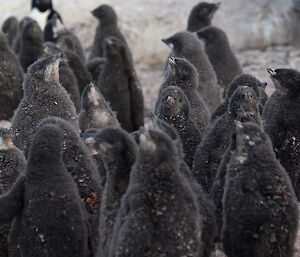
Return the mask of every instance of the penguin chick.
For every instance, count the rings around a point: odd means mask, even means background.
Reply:
[[[0,128],[0,194],[2,195],[6,193],[11,188],[13,184],[21,174],[23,174],[26,168],[27,161],[21,151],[14,146],[12,142],[12,136],[9,130]],[[4,257],[9,257],[8,237],[10,232],[11,227],[11,223],[9,222],[6,224],[1,226],[0,233],[0,255]]]
[[[191,168],[193,164],[194,156],[197,147],[201,141],[201,137],[200,132],[192,118],[190,116],[190,106],[187,98],[181,89],[177,87],[169,86],[164,90],[162,94],[157,112],[157,116],[161,119],[165,121],[176,129],[181,139],[183,144],[184,154],[184,159],[187,164]]]
[[[80,109],[80,95],[76,77],[66,61],[61,61],[59,67],[59,79],[61,83],[61,84],[69,94],[71,99],[73,102],[78,113],[79,113]],[[49,57],[61,52],[61,49],[60,49],[54,44],[50,42],[46,42],[48,43],[43,44],[41,58],[44,58]],[[64,54],[62,54],[62,58],[64,58]]]
[[[27,257],[38,256],[67,257],[76,257],[89,256],[87,246],[88,242],[87,233],[87,217],[81,202],[76,186],[71,177],[66,170],[61,157],[63,132],[55,126],[46,126],[41,128],[34,134],[29,155],[27,168],[24,174],[19,177],[10,191],[0,197],[0,225],[14,220],[10,236],[10,256],[22,256]],[[61,246],[62,239],[65,243]]]
[[[267,84],[266,82],[262,82],[253,76],[249,74],[241,74],[243,75],[238,75],[230,84],[225,92],[225,97],[224,101],[215,111],[211,116],[210,123],[211,123],[221,116],[226,112],[227,106],[232,95],[237,88],[243,86],[247,86],[253,88],[253,89],[257,95],[260,101],[260,105],[259,106],[261,115],[263,110],[263,109],[268,99],[268,97],[265,91]]]
[[[91,228],[90,236],[92,243],[89,247],[92,252],[95,253],[98,245],[99,235],[99,222],[100,208],[103,189],[100,183],[100,177],[96,166],[86,146],[82,141],[79,134],[79,130],[61,118],[54,117],[50,117],[41,121],[38,127],[41,127],[48,124],[57,126],[64,132],[63,139],[63,143],[64,147],[62,151],[62,158],[67,170],[72,176],[78,188],[81,199],[87,211]]]
[[[85,56],[82,44],[77,36],[65,27],[65,26],[55,14],[51,19],[51,20],[48,21],[44,31],[43,36],[45,42],[50,42],[57,43],[65,38],[69,39],[72,43],[74,47],[74,51],[78,56],[83,64],[84,62],[85,64]]]
[[[197,31],[201,29],[210,25],[215,13],[218,9],[219,8],[221,3],[213,3],[201,2],[192,8],[188,20],[187,30],[193,32]]]
[[[264,127],[266,132],[270,137],[277,157],[290,177],[290,178],[298,199],[300,199],[300,163],[299,159],[300,143],[300,128],[298,120],[300,117],[299,88],[300,78],[300,74],[298,71],[290,69],[269,69],[268,71],[275,86],[276,90],[270,97],[264,109],[263,113]]]
[[[193,175],[197,182],[201,184],[204,190],[209,193],[223,155],[228,147],[230,140],[231,131],[234,124],[234,120],[239,120],[243,122],[248,121],[252,121],[260,123],[259,116],[259,101],[255,92],[252,88],[245,86],[238,88],[231,97],[227,110],[211,127],[209,127],[197,149],[194,158],[194,163],[192,171]]]
[[[81,100],[81,110],[79,116],[79,122],[81,130],[84,131],[91,128],[101,129],[110,126],[120,126],[115,113],[111,109],[108,102],[106,102],[104,98],[96,86],[92,83],[88,84],[83,92]]]
[[[97,57],[104,57],[105,49],[105,42],[108,38],[113,37],[118,39],[125,47],[131,61],[132,61],[132,56],[129,48],[125,38],[118,28],[118,18],[116,13],[114,9],[110,6],[106,4],[102,4],[91,12],[94,17],[99,21],[99,25],[96,29],[96,32],[91,52],[89,59],[90,60]]]
[[[27,72],[27,68],[38,59],[40,55],[43,42],[42,33],[41,29],[36,21],[32,20],[27,23],[22,31],[22,33],[20,45],[20,50],[18,53],[19,60],[24,72]]]
[[[8,120],[12,117],[14,112],[18,105],[22,97],[22,90],[23,72],[17,57],[9,47],[7,44],[4,34],[0,32],[0,57],[1,55],[0,64],[0,92],[1,90],[0,99],[1,104],[0,115],[0,120]]]
[[[274,257],[280,256],[293,257],[294,246],[297,232],[299,217],[297,201],[289,178],[285,171],[275,156],[273,150],[271,141],[262,129],[253,123],[236,124],[236,136],[233,142],[234,146],[234,151],[230,159],[227,169],[225,188],[223,201],[224,211],[223,209],[224,224],[222,234],[222,239],[224,250],[227,256],[238,257],[254,256],[261,257],[269,256]]]
[[[191,33],[187,31],[176,33],[176,34],[166,39],[162,39],[163,42],[168,45],[171,49],[170,56],[181,57],[185,57],[190,63],[194,65],[198,73],[198,92],[199,94],[205,102],[210,112],[214,111],[221,102],[221,90],[218,84],[217,77],[213,68],[206,53],[205,52],[205,48],[203,43],[197,39],[197,37]]]
[[[18,21],[16,17],[14,16],[9,16],[4,22],[2,26],[2,31],[5,35],[7,42],[10,48],[11,47],[13,46],[13,42],[18,32]]]
[[[191,117],[197,125],[201,133],[203,133],[208,121],[210,114],[205,104],[202,100],[198,93],[197,89],[198,85],[198,75],[197,71],[193,65],[189,61],[184,58],[174,57],[169,57],[167,67],[167,79],[163,83],[160,88],[158,96],[158,100],[156,106],[158,105],[162,91],[169,86],[176,86],[182,89],[189,101],[190,105],[190,115]]]
[[[100,153],[105,163],[107,171],[107,178],[101,203],[100,230],[100,243],[98,249],[98,256],[108,256],[114,223],[121,204],[121,200],[128,187],[131,168],[135,162],[137,157],[137,147],[132,137],[125,131],[118,127],[109,127],[103,129],[96,135],[95,140],[96,151]]]
[[[71,69],[76,77],[78,85],[80,95],[82,95],[82,93],[85,87],[92,81],[93,81],[93,77],[92,76],[88,69],[80,59],[78,55],[77,55],[75,51],[75,47],[73,42],[70,38],[66,37],[61,37],[56,44],[62,49],[68,64]]]
[[[217,76],[219,83],[224,90],[228,87],[232,80],[237,76],[243,73],[242,68],[237,58],[231,48],[227,36],[224,31],[219,28],[213,26],[209,26],[197,32],[196,33],[197,37],[205,42],[205,50]]]
[[[110,256],[153,256],[202,256],[201,241],[201,221],[197,204],[197,200],[185,177],[180,174],[178,161],[175,146],[169,137],[162,132],[152,129],[144,131],[140,136],[140,145],[137,160],[131,171],[129,187],[123,197],[120,210],[118,214],[114,228],[113,237],[110,249]]]
[[[141,87],[132,63],[129,58],[124,44],[116,38],[110,38],[106,40],[105,47],[105,56],[107,60],[103,69],[101,72],[97,85],[105,99],[109,102],[112,109],[116,114],[122,128],[129,132],[132,132],[139,129],[144,123],[144,101]]]
[[[59,78],[59,67],[61,60],[61,54],[60,53],[47,58],[40,59],[30,66],[23,82],[23,91],[24,95],[13,117],[12,121],[13,141],[16,146],[27,156],[32,134],[34,130],[42,119],[51,116],[55,116],[60,117],[72,123],[79,131],[76,110],[73,103],[65,89],[60,85]]]
[[[21,45],[22,33],[25,26],[27,24],[31,21],[33,21],[33,19],[29,17],[24,17],[23,20],[22,18],[18,24],[18,27],[17,34],[14,39],[13,42],[12,48],[16,54],[18,54],[20,50]]]

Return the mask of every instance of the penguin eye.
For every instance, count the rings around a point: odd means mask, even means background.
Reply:
[[[209,14],[208,13],[208,9],[206,8],[202,8],[200,12],[201,17],[203,15]]]

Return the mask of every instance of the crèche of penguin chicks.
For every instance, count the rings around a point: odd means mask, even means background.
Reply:
[[[298,124],[300,76],[298,71],[285,68],[267,70],[276,90],[270,97],[265,93],[266,83],[245,72],[230,45],[231,40],[222,29],[214,24],[214,17],[221,4],[201,2],[193,7],[187,19],[187,26],[162,40],[170,49],[169,56],[165,56],[162,84],[154,86],[159,88],[153,110],[145,109],[143,89],[136,71],[135,60],[125,35],[120,28],[118,14],[111,5],[102,4],[90,12],[96,19],[97,26],[90,52],[87,56],[83,44],[50,0],[31,0],[31,16],[20,19],[10,14],[3,24],[0,34],[0,120],[11,121],[11,129],[0,128],[0,257],[108,257],[175,256],[211,257],[222,251],[229,257],[293,257],[299,218],[298,208],[300,175],[300,128]]]

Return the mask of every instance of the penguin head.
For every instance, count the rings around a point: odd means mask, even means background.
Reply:
[[[113,163],[118,162],[121,160],[126,161],[131,163],[131,166],[135,162],[137,153],[137,146],[132,136],[125,131],[119,127],[108,127],[103,129],[99,130],[94,139],[94,148],[96,151],[102,158],[106,163]]]
[[[43,34],[41,29],[37,22],[33,20],[31,20],[25,24],[22,33],[22,37],[24,41],[31,41],[29,42],[33,44],[33,43],[42,44],[43,40]]]
[[[247,157],[251,156],[251,152],[255,149],[259,149],[262,144],[268,140],[267,136],[266,135],[263,131],[261,127],[260,127],[256,124],[251,122],[247,122],[243,123],[236,121],[234,130],[232,136],[232,149],[236,150],[237,154],[237,158],[241,164],[242,162],[247,160]],[[242,156],[246,159],[241,158]]]
[[[55,55],[37,60],[36,62],[29,66],[27,74],[29,74],[28,78],[29,77],[32,77],[40,82],[42,81],[50,83],[59,84],[59,66],[63,56],[62,52],[59,52],[55,54]]]
[[[75,52],[75,47],[73,41],[68,37],[66,37],[62,36],[64,37],[59,37],[57,44],[61,50],[62,49],[64,51],[68,50],[69,51]]]
[[[106,58],[113,57],[117,56],[121,58],[122,58],[122,53],[124,50],[124,46],[120,40],[114,37],[109,37],[109,38],[105,40],[105,50],[104,50]]]
[[[18,21],[16,17],[14,16],[10,16],[10,17],[6,19],[2,26],[2,30],[4,34],[6,34],[12,32],[16,33],[18,30]]]
[[[82,136],[82,139],[85,144],[86,144],[89,149],[91,154],[94,155],[99,155],[99,154],[96,149],[96,143],[95,138],[97,134],[100,130],[98,129],[92,128],[87,130],[86,130]]]
[[[53,43],[49,42],[45,43],[44,43],[41,50],[41,58],[47,58],[45,57],[55,56],[53,55],[61,53],[61,58],[64,58],[64,54],[63,53],[59,47]]]
[[[168,59],[168,79],[170,79],[175,82],[176,86],[178,84],[183,90],[186,88],[191,88],[196,89],[198,85],[198,73],[196,69],[188,60],[183,57],[174,57],[170,56]]]
[[[106,4],[102,4],[104,5],[101,5],[97,8],[92,11],[93,16],[100,20],[100,22],[106,23],[110,23],[115,24],[117,23],[117,15],[113,8],[110,6]]]
[[[63,142],[63,132],[57,125],[51,124],[46,124],[37,128],[33,135],[33,136],[30,148],[28,164],[34,162],[43,163],[46,161],[50,161],[52,162],[61,158]]]
[[[229,104],[229,108],[230,112],[234,115],[235,118],[243,122],[250,121],[257,122],[255,123],[260,123],[259,106],[259,101],[258,97],[255,92],[251,87],[245,86],[241,86],[236,89],[230,99]]]
[[[246,86],[250,87],[254,90],[260,101],[260,109],[261,113],[265,104],[268,99],[268,97],[265,91],[267,84],[266,82],[262,82],[253,76],[249,74],[243,74],[239,75],[231,82],[226,91],[226,95],[225,97],[226,99],[230,99],[236,89],[241,86]]]
[[[162,39],[162,42],[166,44],[172,51],[172,52],[177,53],[175,52],[180,52],[180,50],[181,50],[183,46],[181,38],[177,35],[175,34],[174,36],[164,39]]]
[[[32,9],[35,8],[37,8],[40,12],[44,12],[48,10],[53,10],[52,1],[50,0],[32,0]]]
[[[0,128],[0,150],[7,150],[14,147],[12,140],[12,135],[11,130],[6,129],[4,128]]]
[[[227,37],[225,33],[220,29],[216,27],[212,26],[208,26],[194,33],[198,37],[198,39],[202,40],[205,44],[207,46],[212,44],[229,45]]]
[[[102,96],[101,98],[101,94],[97,87],[95,86],[93,82],[90,83],[90,84],[85,87],[82,93],[81,102],[81,108],[85,110],[88,110],[92,108],[92,107],[96,107],[104,104],[101,102],[104,100]]]
[[[300,73],[297,71],[293,69],[288,69],[282,68],[280,69],[267,69],[268,72],[277,90],[278,89],[283,89],[287,90],[290,94],[291,95],[297,96],[300,91]]]
[[[176,150],[172,141],[170,137],[160,130],[153,128],[150,123],[146,128],[141,131],[139,140],[140,144],[139,153],[139,157],[143,160],[149,160],[152,165],[157,165],[165,161],[167,161],[171,158],[176,160]]]
[[[158,108],[157,113],[158,117],[162,119],[170,122],[173,120],[179,121],[184,120],[188,117],[190,108],[188,100],[184,93],[180,88],[171,86],[165,89],[162,94]]]
[[[200,2],[200,3],[193,7],[193,8],[189,16],[188,23],[188,30],[191,31],[197,31],[197,30],[202,28],[202,27],[210,25],[215,13],[219,8],[221,3],[214,3]]]

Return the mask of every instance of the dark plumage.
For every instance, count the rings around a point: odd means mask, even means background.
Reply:
[[[2,31],[5,35],[7,42],[10,48],[11,47],[12,47],[14,39],[16,36],[18,32],[18,21],[16,17],[14,16],[9,16],[4,22],[2,26]]]
[[[194,65],[198,73],[198,90],[199,94],[205,102],[208,108],[211,112],[215,110],[217,106],[221,103],[221,91],[217,81],[217,78],[213,68],[205,52],[205,48],[202,42],[198,40],[196,36],[189,32],[186,31],[177,33],[171,37],[161,40],[168,45],[172,50],[169,56],[185,57],[188,61]]]
[[[49,42],[58,43],[61,41],[64,41],[65,38],[71,41],[73,46],[73,52],[77,54],[80,59],[81,63],[85,63],[85,57],[83,48],[81,43],[78,37],[64,26],[64,25],[55,14],[47,23],[43,33],[43,37],[45,42]]]
[[[234,151],[227,167],[226,181],[223,201],[224,211],[223,209],[224,221],[222,239],[224,250],[227,256],[236,257],[247,257],[251,256],[262,257],[292,257],[294,248],[298,225],[298,207],[296,198],[289,178],[283,168],[277,160],[273,151],[272,144],[270,140],[263,130],[256,125],[251,123],[245,123],[236,125],[236,133],[235,140],[232,141]]]
[[[105,165],[101,155],[100,154],[96,149],[95,140],[96,135],[98,134],[100,130],[92,128],[93,129],[90,129],[86,130],[82,136],[82,139],[89,149],[94,161],[97,166],[98,171],[100,176],[100,182],[103,189],[105,186],[107,174],[106,176],[106,172],[107,173]]]
[[[177,87],[169,86],[162,93],[161,97],[159,101],[157,112],[157,116],[161,119],[165,121],[176,129],[181,139],[183,144],[184,154],[184,159],[187,164],[191,169],[193,164],[195,151],[196,151],[197,147],[201,141],[201,137],[200,132],[196,124],[193,120],[190,115],[190,106],[187,98],[181,89]]]
[[[235,77],[243,73],[242,67],[241,67],[237,58],[231,48],[226,33],[219,28],[213,26],[209,26],[201,30],[196,33],[199,39],[203,40],[205,43],[205,50],[207,54],[215,72],[217,76],[219,83],[224,90],[226,89]]]
[[[234,92],[237,88],[243,86],[247,86],[253,88],[253,89],[257,95],[260,101],[260,106],[259,104],[260,112],[261,114],[267,101],[268,97],[265,91],[265,87],[267,86],[267,82],[262,82],[253,76],[249,74],[241,74],[243,75],[238,75],[230,84],[226,90],[225,93],[225,97],[224,102],[220,105],[219,106],[211,116],[210,123],[214,121],[219,117],[226,112],[228,103],[229,103],[230,98]]]
[[[228,147],[230,140],[231,131],[234,124],[234,120],[247,121],[254,119],[256,121],[259,111],[259,100],[255,92],[252,88],[245,86],[238,88],[231,97],[226,112],[221,117],[217,119],[213,126],[209,127],[204,137],[198,147],[194,156],[193,175],[197,182],[201,184],[206,193],[210,191],[213,182],[223,155]]]
[[[10,237],[10,248],[11,252],[10,256],[20,256],[27,257],[38,256],[61,257],[88,257],[87,246],[88,241],[87,234],[87,218],[78,193],[78,190],[72,178],[66,169],[62,160],[61,154],[63,134],[61,130],[54,126],[45,126],[37,131],[33,138],[26,171],[14,184],[11,190],[9,191],[0,198],[0,224],[7,223],[15,218]]]
[[[32,0],[32,2],[31,9],[35,9],[35,8],[41,12],[43,12],[41,13],[47,12],[47,15],[46,19],[48,20],[52,19],[52,18],[54,15],[58,17],[62,23],[62,19],[59,13],[53,8],[52,1],[50,0]],[[45,21],[44,22],[45,24]]]
[[[274,70],[268,69],[276,88],[275,92],[270,97],[266,105],[262,116],[264,120],[266,133],[270,136],[277,157],[289,175],[298,199],[300,199],[300,127],[299,123],[300,115],[300,94],[299,96],[300,88],[300,74],[298,71],[289,69],[280,69]]]
[[[79,124],[82,131],[86,131],[87,129],[94,128],[99,129],[104,128],[110,126],[120,126],[117,118],[115,114],[111,109],[108,102],[104,98],[95,85],[92,83],[85,88],[82,94],[81,103],[81,110],[79,116]]]
[[[134,131],[144,124],[144,103],[142,91],[132,63],[127,54],[126,47],[123,43],[116,38],[111,38],[106,40],[105,49],[105,56],[107,60],[98,80],[98,87],[105,99],[109,102],[112,109],[116,114],[122,128],[130,132]]]
[[[0,32],[0,57],[1,55],[0,62],[0,101],[1,105],[0,110],[0,120],[9,120],[13,115],[15,109],[17,108],[22,96],[22,90],[23,72],[17,57],[9,47],[7,44],[4,34]]]
[[[105,163],[107,171],[107,178],[101,203],[100,230],[100,242],[97,256],[101,256],[105,257],[108,256],[114,223],[121,204],[121,200],[127,189],[129,182],[131,168],[135,162],[137,157],[137,147],[132,137],[125,131],[118,127],[108,127],[100,131],[95,138],[95,145],[96,151],[100,153]]]
[[[170,138],[162,132],[150,129],[144,132],[140,136],[140,144],[138,158],[131,172],[129,186],[122,200],[121,207],[114,228],[113,239],[110,249],[110,256],[202,256],[201,239],[201,221],[196,198],[187,180],[179,171],[179,163],[176,152],[177,151]]]
[[[81,139],[79,133],[79,131],[67,122],[59,118],[51,117],[43,120],[38,126],[41,127],[48,124],[57,126],[64,132],[63,137],[64,148],[62,150],[62,158],[67,170],[72,176],[77,185],[81,199],[86,208],[91,226],[91,238],[93,243],[90,247],[94,253],[95,252],[98,244],[99,237],[99,233],[98,229],[99,225],[99,219],[101,200],[103,188],[100,183],[100,177],[96,166],[88,149]]]
[[[192,177],[191,172],[184,160],[184,156],[182,142],[178,133],[174,128],[164,121],[159,119],[155,119],[155,123],[157,127],[169,136],[173,141],[174,145],[177,149],[177,157],[179,161],[181,161],[180,167],[180,171],[183,176],[189,181],[192,189],[197,197],[200,217],[201,217],[202,227],[202,231],[201,236],[203,251],[203,256],[209,256],[214,249],[214,238],[216,234],[216,220],[214,212],[215,208],[212,202],[208,198],[208,197],[201,187]]]
[[[20,62],[20,63],[24,71],[26,72],[28,67],[38,59],[40,55],[43,42],[42,33],[41,29],[36,21],[29,21],[25,26],[22,32],[21,40],[20,45],[20,52],[19,50],[18,55]]]
[[[210,197],[213,201],[216,207],[216,214],[218,229],[218,234],[216,238],[216,241],[220,242],[221,231],[223,222],[223,200],[225,181],[227,166],[229,162],[232,155],[233,150],[233,145],[232,140],[234,140],[235,136],[235,127],[232,128],[231,137],[231,141],[226,151],[222,157],[215,176],[210,192]],[[250,120],[253,122],[255,121],[260,127],[261,125],[261,121],[259,112],[253,112],[253,118]],[[236,117],[235,123],[239,121],[240,117]]]
[[[19,150],[13,145],[10,131],[5,129],[0,128],[0,195],[5,194],[12,186],[20,174],[21,174],[25,171],[27,162],[24,156],[20,150]],[[1,257],[8,257],[9,255],[8,238],[11,226],[10,221],[6,224],[1,226],[0,233],[0,253]]]
[[[102,57],[95,57],[87,62],[86,66],[92,76],[94,80],[94,81],[98,81],[99,77],[100,73],[101,75],[101,71],[105,65],[106,59]]]
[[[197,71],[193,65],[189,61],[184,58],[174,57],[169,57],[168,59],[167,72],[168,74],[166,79],[161,86],[158,96],[158,100],[156,104],[156,110],[160,101],[160,97],[164,89],[170,86],[175,86],[181,88],[185,94],[189,101],[190,105],[190,116],[194,121],[197,125],[202,134],[208,122],[210,115],[208,109],[199,95],[197,90],[198,86],[198,75]]]
[[[73,72],[70,68],[67,62],[60,62],[59,69],[59,80],[61,84],[69,94],[71,99],[73,102],[78,113],[80,110],[80,95],[76,77],[75,76]],[[44,44],[43,43],[42,52],[42,56],[40,57],[44,58],[49,57],[61,52],[61,48],[60,50],[55,44],[48,42]]]
[[[21,43],[23,30],[26,24],[27,24],[31,21],[33,21],[33,19],[29,17],[24,17],[23,20],[22,18],[18,24],[18,29],[17,34],[14,39],[12,47],[15,53],[18,54],[20,50],[21,46]]]
[[[220,5],[220,3],[213,3],[201,2],[192,8],[188,20],[187,30],[193,32],[197,31],[201,29],[210,25],[215,13],[218,9]]]
[[[92,80],[93,82],[93,78],[89,71],[82,61],[80,59],[76,53],[74,49],[74,45],[72,41],[68,38],[66,37],[62,37],[57,43],[62,50],[69,66],[72,70],[77,80],[80,96],[85,88]]]
[[[123,44],[126,49],[127,53],[129,56],[130,60],[132,60],[131,53],[127,44],[126,40],[123,35],[120,31],[118,27],[118,18],[116,13],[112,7],[108,5],[104,4],[100,6],[91,12],[93,16],[98,19],[99,23],[98,27],[97,27],[93,45],[89,59],[91,60],[96,57],[104,57],[106,40],[111,37],[117,38]]]
[[[44,118],[51,116],[57,116],[69,121],[79,130],[76,111],[74,105],[65,89],[60,85],[59,78],[59,72],[58,68],[61,60],[61,55],[57,53],[57,55],[39,60],[30,66],[23,82],[23,90],[24,96],[20,103],[18,108],[13,117],[12,123],[13,139],[14,144],[27,155],[32,134],[38,123]]]

